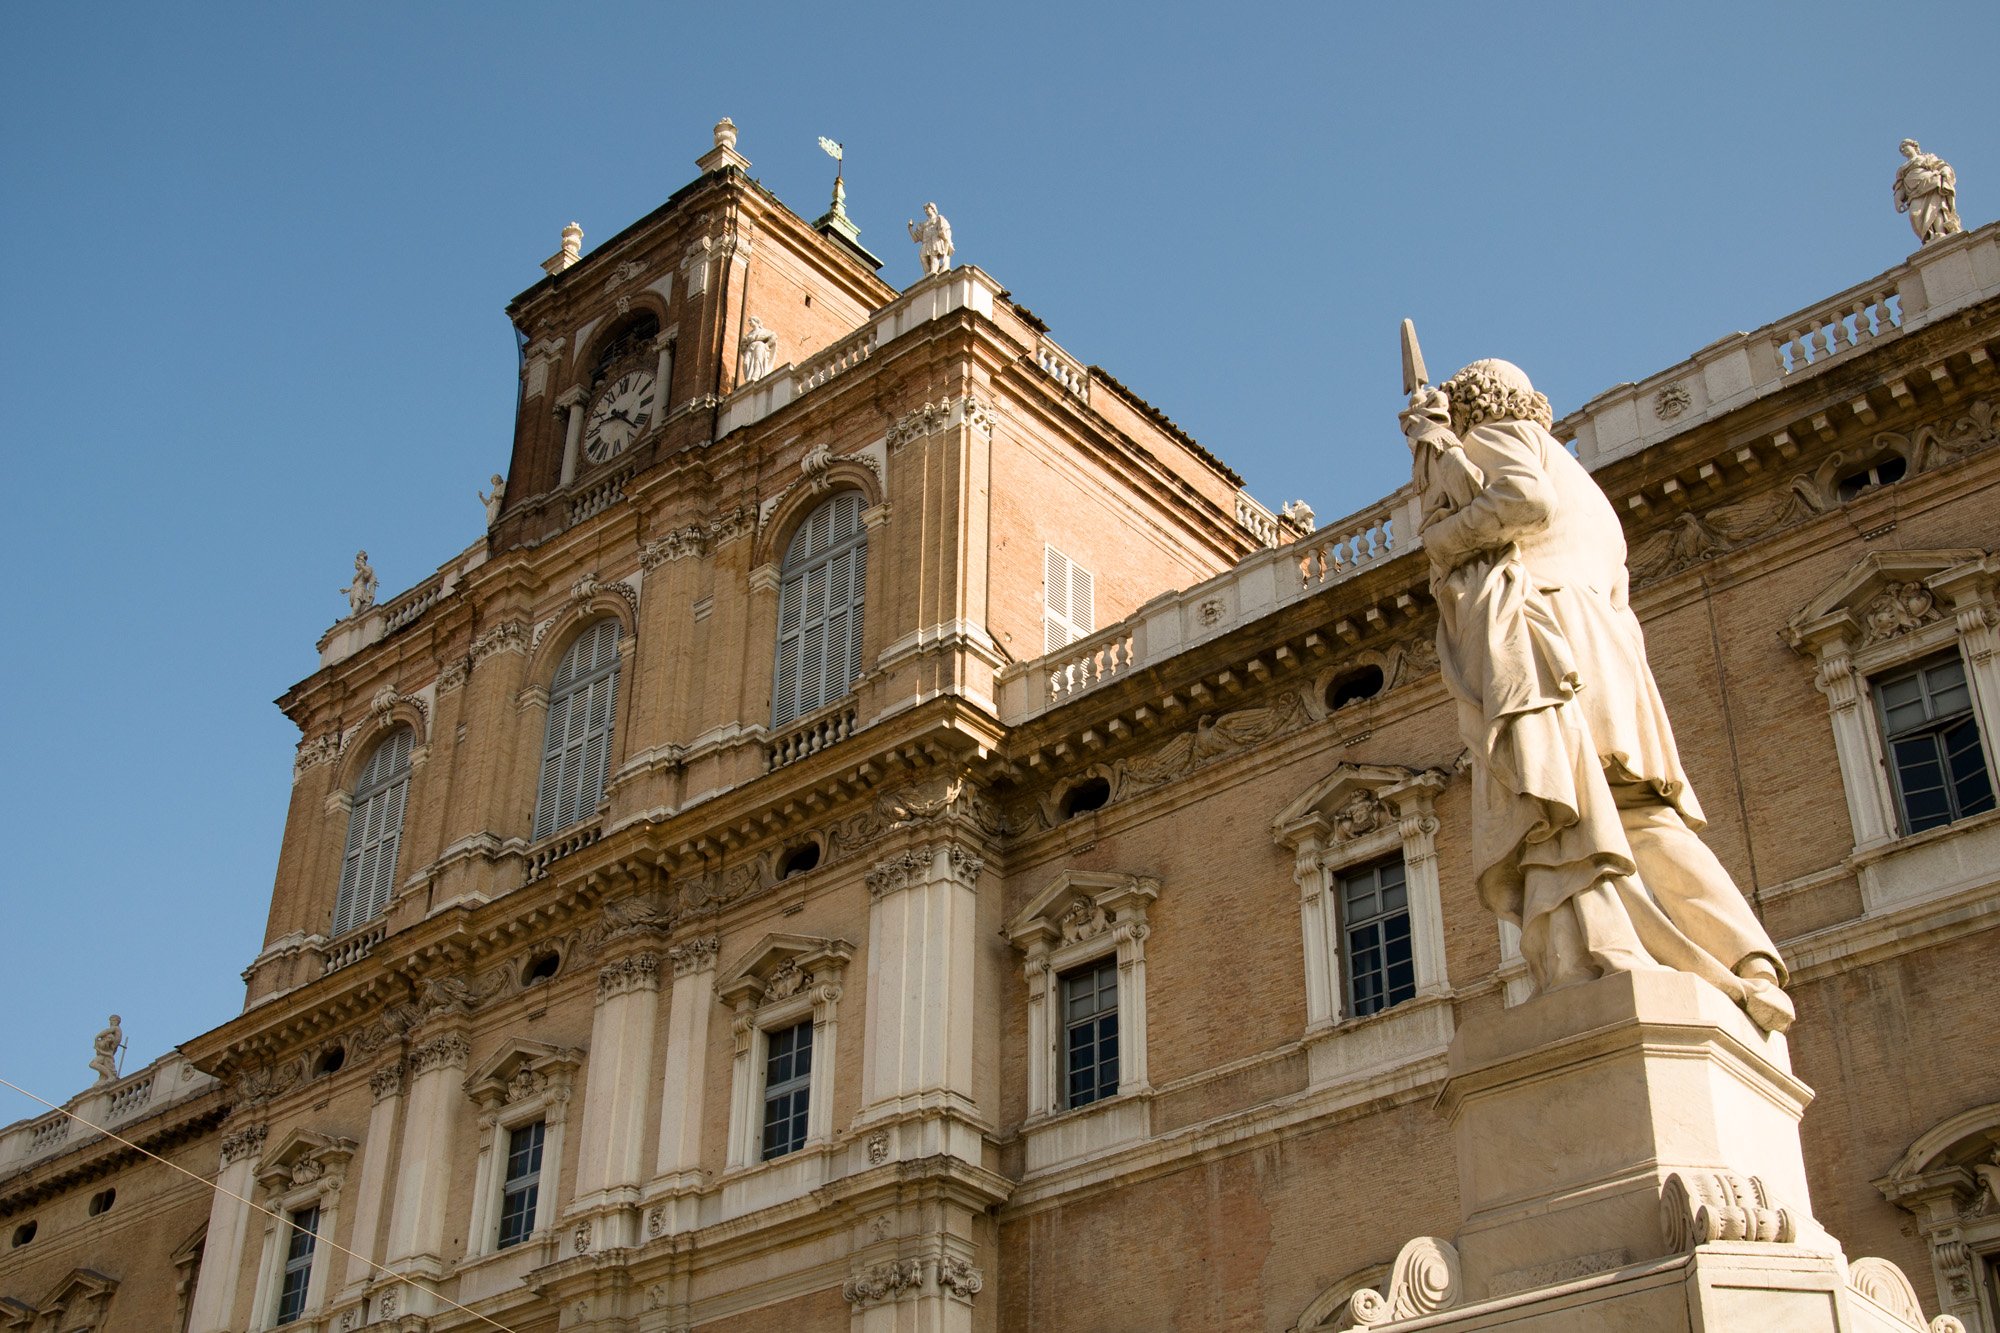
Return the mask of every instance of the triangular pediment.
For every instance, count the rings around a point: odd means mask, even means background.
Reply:
[[[844,940],[773,932],[760,939],[723,977],[718,986],[718,994],[732,1001],[747,995],[766,998],[774,985],[791,989],[801,988],[816,970],[840,970],[853,955],[853,946]]]
[[[1450,779],[1446,770],[1343,762],[1306,790],[1273,820],[1273,837],[1282,844],[1295,847],[1304,837],[1347,838],[1369,834],[1385,821],[1391,824],[1402,811],[1402,805],[1413,798],[1426,806]]]
[[[584,1054],[581,1050],[517,1038],[508,1041],[470,1073],[464,1083],[465,1090],[477,1100],[507,1102],[538,1093],[553,1079],[567,1080],[582,1063]]]
[[[1934,600],[1926,584],[1938,574],[1984,558],[1985,553],[1975,548],[1869,552],[1804,605],[1788,622],[1789,637],[1796,647],[1832,634],[1838,637],[1882,637],[1870,626],[1905,625],[1935,613]]]
[[[356,1145],[353,1140],[342,1139],[322,1133],[296,1128],[283,1135],[264,1155],[263,1162],[266,1168],[289,1168],[306,1159],[343,1146],[350,1152]]]
[[[1156,878],[1142,874],[1065,870],[1025,905],[1006,926],[1006,934],[1018,946],[1060,932],[1060,922],[1082,911],[1089,911],[1106,920],[1128,905],[1149,903],[1159,895],[1160,883]]]
[[[80,1312],[71,1308],[81,1303],[107,1300],[119,1285],[119,1280],[92,1269],[80,1267],[74,1270],[60,1281],[42,1300],[40,1309],[43,1314],[51,1314],[59,1311],[72,1316]]]
[[[302,1129],[293,1129],[285,1135],[265,1154],[257,1173],[258,1179],[268,1187],[281,1190],[310,1184],[328,1174],[342,1174],[358,1147],[357,1141]]]

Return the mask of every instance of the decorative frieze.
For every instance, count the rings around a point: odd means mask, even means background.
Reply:
[[[676,978],[684,977],[715,966],[719,948],[718,936],[711,935],[690,940],[673,946],[667,952]]]
[[[627,956],[601,968],[598,975],[597,998],[600,1003],[635,990],[657,990],[660,955],[651,951],[642,951]]]
[[[1920,582],[1891,582],[1862,609],[1863,646],[1917,630],[1939,618],[1935,595]]]
[[[843,1297],[853,1306],[864,1308],[899,1299],[919,1291],[923,1284],[923,1265],[918,1259],[910,1258],[879,1264],[848,1279],[842,1286]]]
[[[1670,421],[1682,415],[1692,404],[1692,398],[1687,388],[1680,381],[1674,381],[1661,388],[1654,398],[1653,409],[1656,416],[1663,421]]]
[[[468,655],[451,659],[442,666],[437,677],[436,690],[439,695],[448,694],[462,688],[469,678],[473,662]]]
[[[403,1094],[406,1081],[406,1067],[399,1059],[380,1068],[370,1075],[369,1085],[374,1101],[379,1102],[391,1097],[397,1097]]]
[[[641,568],[649,572],[663,564],[704,555],[708,549],[709,531],[700,524],[688,524],[674,529],[643,546],[640,557]]]
[[[955,1298],[968,1302],[983,1289],[983,1273],[964,1259],[956,1256],[947,1256],[939,1261],[937,1268],[937,1281],[939,1288]]]
[[[261,1123],[247,1126],[224,1137],[221,1143],[221,1162],[225,1167],[236,1161],[256,1155],[260,1153],[268,1135],[268,1126]]]
[[[714,517],[708,524],[708,537],[711,548],[754,533],[757,525],[757,513],[748,506],[739,506]]]
[[[889,449],[895,452],[913,441],[939,432],[953,424],[962,423],[990,438],[994,425],[994,411],[990,404],[970,394],[926,402],[898,419],[890,426],[886,438]]]
[[[509,620],[494,624],[478,633],[472,640],[470,651],[471,661],[475,667],[498,653],[507,652],[526,654],[530,646],[530,627],[520,620]]]
[[[314,737],[303,739],[299,742],[295,756],[294,769],[295,780],[310,769],[337,759],[342,750],[342,735],[337,730]]]
[[[456,1032],[436,1037],[416,1047],[410,1054],[408,1067],[411,1078],[419,1078],[435,1069],[463,1067],[469,1058],[471,1048],[466,1038]]]

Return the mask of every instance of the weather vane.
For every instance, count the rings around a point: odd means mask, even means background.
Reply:
[[[829,155],[834,158],[837,164],[837,183],[844,169],[844,152],[843,145],[825,136],[818,136],[819,147]]]

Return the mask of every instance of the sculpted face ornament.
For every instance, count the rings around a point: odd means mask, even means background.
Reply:
[[[1736,1001],[1765,1030],[1781,1031],[1794,1021],[1779,953],[1721,863],[1695,833],[1706,822],[1683,770],[1628,593],[1624,537],[1617,515],[1591,476],[1550,432],[1551,407],[1518,366],[1499,360],[1476,361],[1438,387],[1429,386],[1412,326],[1404,322],[1406,410],[1402,413],[1439,617],[1436,648],[1471,760],[1478,892],[1490,910],[1521,927],[1523,952],[1538,990],[1547,991],[1621,971],[1678,970],[1699,976]]]

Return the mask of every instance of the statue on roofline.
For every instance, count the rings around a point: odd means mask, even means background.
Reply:
[[[93,1040],[94,1054],[88,1065],[97,1075],[95,1086],[110,1082],[120,1077],[117,1065],[117,1053],[125,1045],[120,1017],[114,1014],[109,1016],[108,1026],[99,1032]]]
[[[1904,139],[1898,148],[1906,160],[1898,170],[1893,185],[1894,202],[1898,213],[1906,213],[1921,246],[1964,230],[1956,208],[1956,177],[1953,168],[1936,154],[1923,152],[1915,139]]]
[[[926,216],[921,223],[914,220],[908,221],[907,225],[912,240],[919,245],[926,276],[936,275],[949,270],[951,256],[954,252],[950,224],[939,212],[934,201],[923,206]]]
[[[1696,834],[1706,821],[1683,770],[1628,594],[1625,539],[1617,515],[1589,473],[1550,432],[1552,409],[1519,368],[1502,360],[1477,360],[1437,387],[1428,385],[1411,325],[1404,324],[1406,410],[1401,414],[1421,506],[1420,528],[1439,614],[1437,640],[1442,678],[1457,704],[1461,733],[1471,755],[1477,888],[1486,906],[1521,928],[1521,950],[1540,992],[1622,971],[1677,970],[1699,976],[1740,1004],[1763,1030],[1782,1031],[1795,1019],[1778,951],[1720,861]]]
[[[378,580],[369,563],[366,550],[360,550],[355,557],[354,576],[350,584],[337,590],[348,599],[350,606],[350,616],[358,615],[374,605]]]

